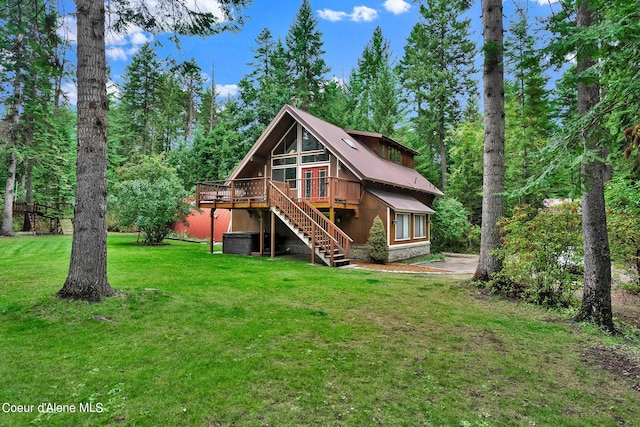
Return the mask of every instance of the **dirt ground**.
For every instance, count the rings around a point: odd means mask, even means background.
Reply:
[[[435,261],[412,264],[398,263],[376,264],[367,263],[363,261],[357,261],[353,262],[357,268],[370,269],[392,272],[421,273],[460,274],[472,274],[475,272],[478,262],[479,255],[467,254],[445,253],[445,261]]]

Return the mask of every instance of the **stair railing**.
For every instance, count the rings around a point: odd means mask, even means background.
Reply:
[[[333,239],[340,250],[344,253],[346,258],[350,256],[350,244],[352,243],[352,239],[338,227],[333,223],[321,212],[316,208],[306,199],[302,199],[298,202],[298,206],[310,217]]]
[[[270,204],[281,210],[302,232],[310,237],[312,242],[312,251],[313,253],[316,245],[321,247],[330,256],[330,265],[334,265],[335,248],[339,248],[347,257],[349,254],[349,246],[351,239],[333,224],[327,220],[325,216],[307,202],[304,201],[299,204],[286,195],[286,188],[281,188],[273,181],[271,181],[269,195]],[[333,236],[338,236],[334,229],[336,229],[344,236],[340,236],[340,240]],[[327,222],[331,226],[326,226]]]

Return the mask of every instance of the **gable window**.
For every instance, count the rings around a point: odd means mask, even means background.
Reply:
[[[297,126],[298,125],[294,124],[280,141],[273,150],[272,154],[275,156],[294,154],[297,152]]]
[[[423,238],[427,237],[426,230],[427,219],[426,215],[422,214],[414,214],[414,238]]]
[[[389,160],[396,163],[401,163],[402,159],[402,155],[400,150],[396,148],[383,144],[381,144],[379,150],[379,156]]]
[[[410,220],[411,214],[398,213],[396,214],[395,235],[395,240],[406,240],[410,239]]]
[[[401,153],[399,149],[389,147],[388,152],[388,159],[396,163],[401,163]]]
[[[322,145],[310,132],[303,128],[302,129],[302,152],[317,151],[323,150],[324,147]]]

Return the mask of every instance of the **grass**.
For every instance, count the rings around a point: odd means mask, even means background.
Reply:
[[[70,237],[24,237],[0,240],[0,404],[34,405],[33,412],[0,411],[0,425],[91,426],[95,425],[140,426],[247,426],[266,425],[489,426],[514,425],[584,426],[637,425],[640,418],[640,395],[625,383],[584,358],[584,349],[594,337],[584,335],[556,315],[537,308],[479,296],[475,289],[460,284],[462,277],[390,274],[371,271],[332,269],[303,262],[208,253],[208,245],[172,241],[169,246],[149,247],[131,245],[135,235],[110,235],[108,252],[109,281],[121,294],[96,305],[58,300],[53,296],[66,278],[71,242]],[[64,405],[59,408],[77,412],[37,412],[41,403]]]

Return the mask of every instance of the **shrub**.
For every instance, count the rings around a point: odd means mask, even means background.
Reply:
[[[184,201],[187,194],[173,169],[163,165],[163,159],[158,157],[150,157],[137,166],[128,167],[123,175],[129,178],[115,185],[115,193],[109,200],[120,227],[136,227],[145,235],[145,244],[160,244],[170,231],[173,224],[183,219],[190,211],[190,205]]]
[[[432,248],[434,252],[448,251],[461,252],[468,252],[476,247],[479,243],[479,227],[472,225],[468,220],[467,211],[462,204],[454,198],[449,197],[437,198],[434,204],[435,214],[432,215]]]
[[[383,222],[378,215],[376,216],[371,227],[366,245],[369,257],[373,262],[383,264],[387,262],[388,258],[388,248],[386,240],[386,234]]]
[[[497,252],[503,263],[503,270],[489,283],[493,290],[508,296],[520,298],[529,302],[552,308],[566,308],[575,304],[574,293],[582,284],[582,245],[581,218],[576,204],[566,204],[551,210],[538,210],[528,206],[516,208],[512,217],[502,219],[499,224],[502,228],[503,244]]]
[[[632,292],[640,288],[640,282],[639,278],[640,270],[640,222],[640,185],[618,176],[607,183],[605,194],[606,201],[608,208],[607,222],[611,253],[613,259],[623,264],[633,273],[635,285],[630,286]]]

